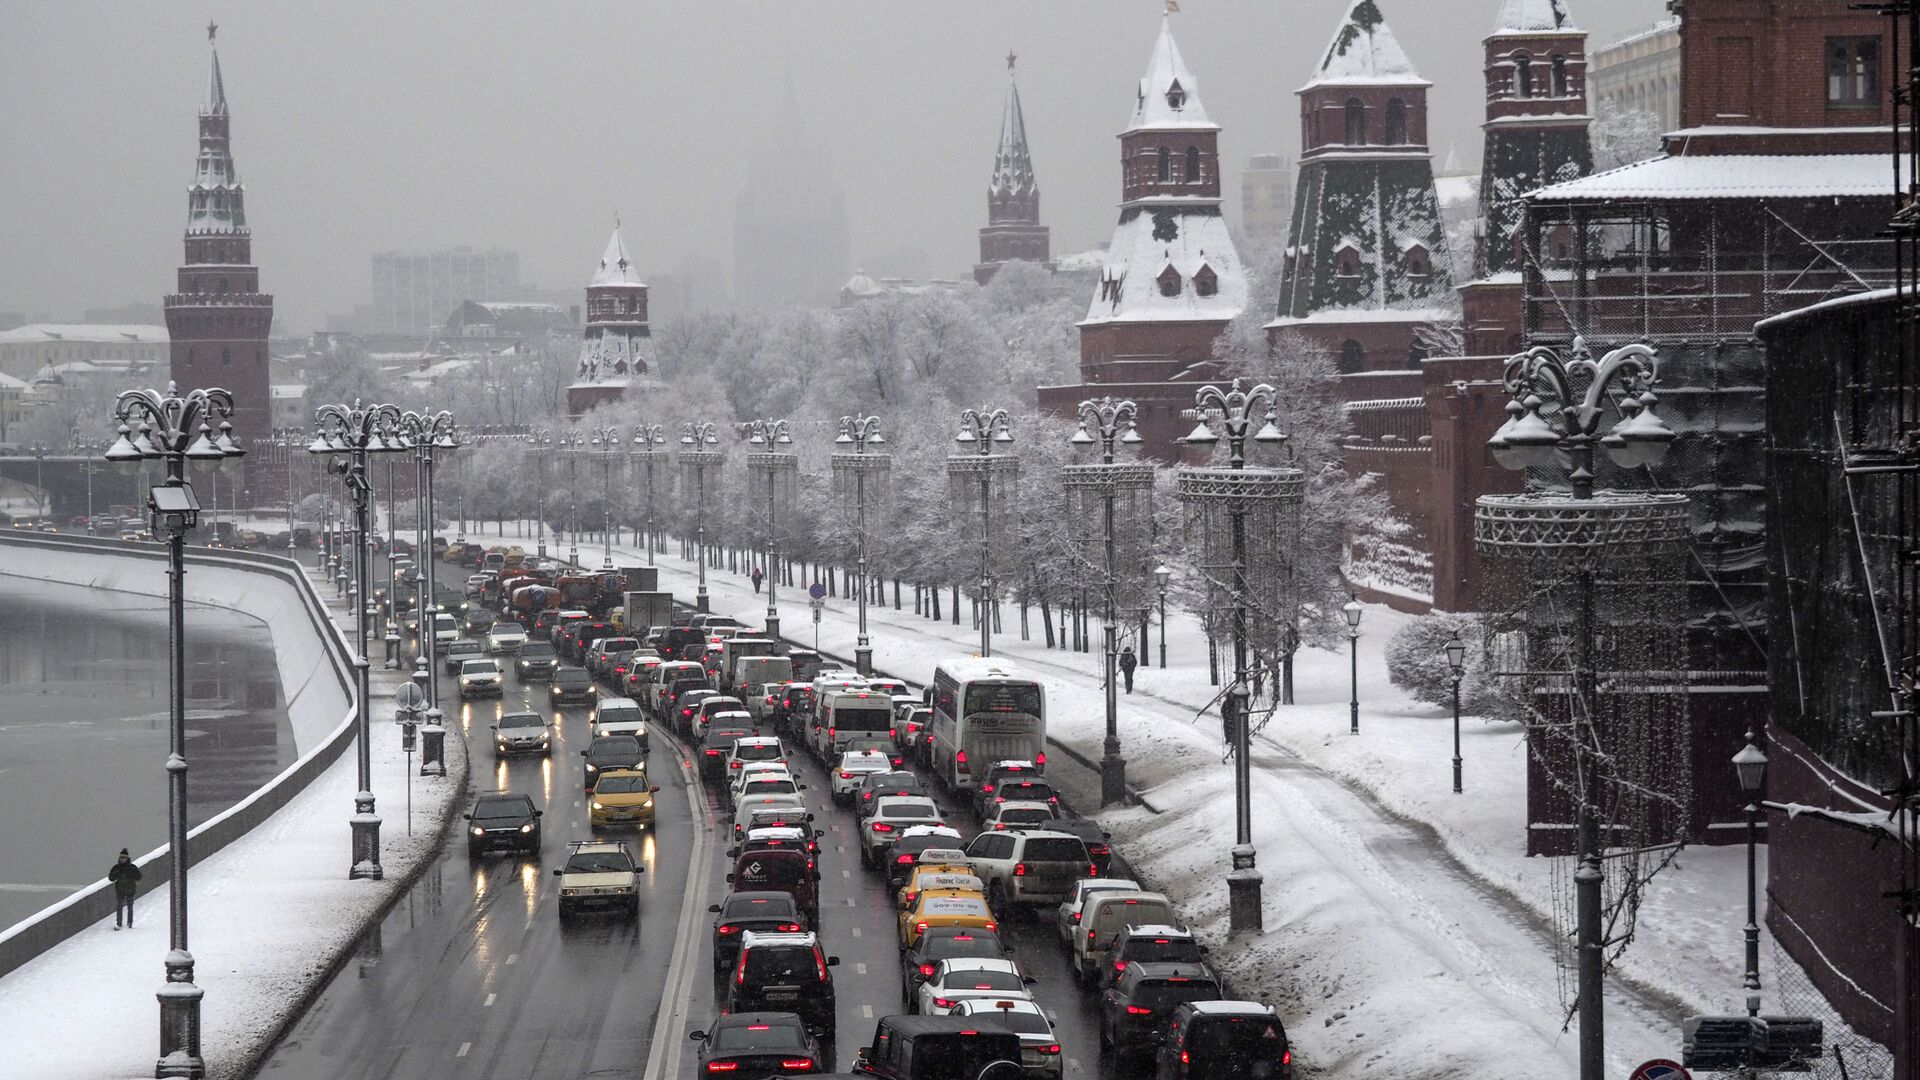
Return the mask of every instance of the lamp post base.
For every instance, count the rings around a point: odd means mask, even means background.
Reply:
[[[201,1002],[205,992],[193,983],[194,960],[189,952],[174,949],[165,957],[166,981],[156,995],[160,1010],[160,1053],[155,1069],[155,1077],[202,1079],[207,1074],[201,1053]]]
[[[781,619],[779,615],[769,611],[765,621],[765,636],[776,641],[780,639],[781,629]]]
[[[1236,848],[1235,861],[1236,867],[1228,875],[1230,927],[1230,935],[1249,933],[1257,934],[1263,932],[1262,897],[1263,876],[1252,866],[1252,848]],[[1242,850],[1246,851],[1246,866],[1240,866]]]
[[[700,613],[708,613],[710,610],[709,596],[703,583],[699,588],[696,598],[696,611]]]
[[[1461,757],[1452,758],[1453,792],[1457,794],[1463,793],[1463,787],[1462,778],[1463,774]]]
[[[447,771],[444,756],[446,729],[437,722],[431,720],[421,728],[421,749],[422,755],[419,776],[445,776]]]
[[[379,858],[380,846],[379,835],[381,820],[374,812],[374,798],[371,792],[360,792],[355,796],[356,812],[350,819],[353,856],[354,860],[349,873],[350,879],[381,880],[384,875]]]
[[[1127,798],[1126,783],[1126,760],[1119,755],[1118,739],[1108,740],[1100,765],[1101,783],[1101,803],[1102,807],[1125,802]]]
[[[856,646],[856,671],[863,676],[871,675],[873,650],[871,645],[863,643]]]

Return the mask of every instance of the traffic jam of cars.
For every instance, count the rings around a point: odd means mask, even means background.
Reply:
[[[633,626],[611,604],[565,609],[551,581],[583,575],[519,570],[534,561],[518,551],[478,553],[481,568],[465,585],[471,605],[498,604],[500,613],[477,639],[455,639],[441,653],[463,700],[504,695],[506,668],[523,683],[546,682],[546,712],[506,705],[488,729],[495,756],[551,755],[564,704],[587,707],[580,774],[592,835],[568,838],[554,893],[558,918],[641,918],[641,874],[624,836],[657,824],[648,756],[656,750],[688,761],[716,822],[726,896],[709,906],[715,1017],[689,1033],[697,1076],[847,1075],[917,1080],[1006,1075],[1065,1080],[1069,1063],[1098,1054],[1099,1074],[1163,1078],[1291,1078],[1293,1059],[1282,1020],[1269,1004],[1234,999],[1167,898],[1128,878],[1096,822],[1073,816],[1047,774],[1045,693],[1005,659],[956,658],[938,665],[932,684],[919,692],[900,680],[859,674],[818,653],[765,637],[725,615],[674,611],[663,626]],[[899,987],[898,1012],[872,1016],[873,1032],[846,1063],[835,1060],[841,1014],[834,979],[848,976],[822,928],[823,863],[853,855],[891,899]],[[1054,925],[1065,962],[1097,1015],[1098,1047],[1063,1048],[1054,1017],[1008,930],[1016,922]],[[499,850],[540,859],[542,811],[526,792],[480,793],[467,816],[469,854],[477,859]],[[863,994],[889,974],[860,964]],[[849,842],[823,851],[829,818]]]

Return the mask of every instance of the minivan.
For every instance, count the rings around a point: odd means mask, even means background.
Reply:
[[[1087,901],[1073,943],[1073,967],[1084,983],[1090,986],[1096,982],[1114,937],[1127,925],[1168,924],[1179,922],[1170,902],[1163,894],[1140,891],[1126,892],[1099,892]]]

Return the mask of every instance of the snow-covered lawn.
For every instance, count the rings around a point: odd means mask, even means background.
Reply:
[[[1574,1034],[1560,1032],[1563,1006],[1553,951],[1554,861],[1524,856],[1526,751],[1519,727],[1466,718],[1462,730],[1466,794],[1451,793],[1452,717],[1408,699],[1385,678],[1384,644],[1407,616],[1370,606],[1359,639],[1361,734],[1349,735],[1349,673],[1346,653],[1305,652],[1296,667],[1296,705],[1280,709],[1257,737],[1253,813],[1265,888],[1265,935],[1215,952],[1241,988],[1284,1003],[1309,1074],[1426,1077],[1481,1074],[1490,1062],[1526,1061],[1528,1075],[1574,1076]],[[1131,781],[1157,809],[1112,809],[1100,814],[1130,862],[1180,902],[1190,922],[1217,941],[1226,936],[1225,864],[1232,839],[1234,796],[1217,714],[1198,715],[1214,698],[1198,623],[1175,613],[1166,671],[1156,667],[1159,634],[1143,649],[1134,695],[1122,697],[1119,729]],[[1638,934],[1609,990],[1609,1070],[1624,1073],[1649,1057],[1678,1055],[1678,1016],[1740,1009],[1741,926],[1744,921],[1744,849],[1693,848],[1649,891]],[[1051,736],[1096,759],[1104,731],[1098,653],[1074,653],[1018,640],[1018,610],[1008,609],[994,652],[1021,660],[1048,685]],[[914,615],[875,605],[868,612],[878,668],[923,681],[942,657],[972,652],[979,638],[964,608],[959,626]],[[742,576],[709,569],[712,609],[760,624],[767,604]],[[852,656],[855,620],[852,601],[835,598],[821,616],[819,644],[829,652]],[[804,642],[813,636],[803,588],[781,591],[783,631]],[[661,556],[662,586],[689,600],[694,593],[692,564]],[[1762,983],[1776,986],[1775,949],[1763,942]],[[638,549],[615,546],[616,563],[644,561]]]
[[[316,987],[349,945],[419,867],[437,852],[440,827],[465,784],[465,742],[449,738],[448,777],[413,778],[413,834],[408,837],[405,792],[407,766],[388,700],[398,679],[375,668],[372,778],[382,819],[383,882],[349,881],[349,818],[357,782],[353,747],[268,821],[190,870],[190,948],[196,960],[196,982],[203,990],[203,1051],[212,1077],[239,1076]],[[168,889],[164,885],[138,900],[135,929],[117,931],[103,920],[0,980],[0,1014],[7,1034],[6,1075],[49,1080],[103,1080],[151,1076],[158,1048],[156,992],[163,982],[162,960],[168,948]],[[337,624],[343,606],[328,599]]]

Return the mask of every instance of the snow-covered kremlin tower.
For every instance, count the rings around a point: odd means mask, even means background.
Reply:
[[[988,192],[989,223],[979,231],[980,261],[973,270],[976,283],[985,286],[1002,263],[1017,260],[1050,266],[1050,230],[1039,221],[1040,195],[1030,153],[1021,102],[1014,76],[1015,55],[1008,55],[1008,81],[999,142]]]
[[[1069,417],[1079,401],[1092,396],[1126,396],[1140,407],[1138,423],[1148,453],[1169,460],[1178,454],[1174,440],[1188,431],[1180,412],[1192,407],[1195,385],[1213,376],[1212,343],[1248,302],[1248,282],[1222,213],[1222,179],[1218,143],[1220,128],[1208,115],[1199,95],[1199,83],[1179,52],[1166,15],[1143,78],[1136,85],[1129,122],[1121,134],[1122,199],[1119,218],[1086,318],[1080,324],[1082,386],[1040,388],[1042,408]]]
[[[243,194],[230,149],[230,117],[217,50],[211,49],[216,27],[208,25],[211,58],[205,99],[199,113],[199,148],[194,182],[189,188],[189,218],[184,236],[185,260],[177,275],[177,291],[164,297],[165,317],[170,339],[170,377],[184,393],[188,389],[222,387],[233,393],[235,437],[252,451],[272,433],[267,343],[273,316],[273,296],[259,292],[258,270],[253,264]]]
[[[648,286],[641,280],[627,252],[616,223],[588,287],[586,317],[576,379],[567,389],[568,412],[576,417],[601,404],[620,399],[629,388],[643,385],[639,377],[648,373],[653,354],[648,317]]]
[[[1299,91],[1303,145],[1277,318],[1267,326],[1271,335],[1298,334],[1329,349],[1346,374],[1412,368],[1427,354],[1418,328],[1446,316],[1452,304],[1452,274],[1427,140],[1427,81],[1420,77],[1374,0],[1353,0],[1312,77]]]

